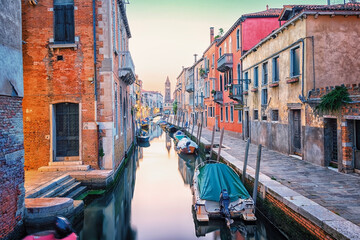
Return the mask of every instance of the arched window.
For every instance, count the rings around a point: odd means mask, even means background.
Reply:
[[[237,29],[237,34],[236,35],[237,41],[236,39],[237,44],[236,47],[237,45],[237,50],[241,49],[240,48],[240,29]]]
[[[227,42],[225,42],[224,47],[224,54],[228,53],[227,48]]]
[[[229,51],[227,52],[232,53],[232,39],[230,35],[229,42]]]
[[[220,77],[220,91],[223,91],[223,79],[221,74]]]
[[[220,46],[219,51],[219,59],[222,55],[222,48]]]
[[[238,84],[240,84],[241,73],[240,70],[241,72],[240,65],[241,64],[238,64],[237,67],[237,74]]]

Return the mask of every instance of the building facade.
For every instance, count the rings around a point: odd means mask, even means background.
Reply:
[[[360,29],[357,23],[360,9],[360,4],[348,4],[344,5],[285,6],[278,20],[287,21],[284,25],[277,29],[251,49],[242,57],[244,78],[252,79],[248,90],[257,89],[257,91],[249,91],[245,98],[246,107],[250,120],[250,138],[253,143],[262,144],[273,150],[289,154],[296,154],[305,160],[322,166],[337,165],[340,171],[348,172],[360,167],[357,158],[357,137],[358,105],[356,101],[359,95],[357,87],[360,68],[359,61],[355,60],[358,55],[358,48],[355,44],[360,33]],[[321,102],[320,97],[340,85],[347,87],[354,101],[342,108],[340,115],[335,113],[317,114],[314,108]],[[343,49],[335,52],[334,49]],[[258,80],[258,86],[254,85]]]
[[[23,124],[22,120],[23,116],[22,105],[24,93],[23,82],[22,50],[21,21],[21,0],[15,0],[2,4],[0,11],[0,25],[2,29],[0,32],[0,147],[1,151],[0,156],[0,177],[1,181],[0,188],[0,239],[21,239],[23,232],[24,210],[24,200],[25,196],[24,181],[24,156],[23,133]]]
[[[142,100],[143,118],[157,116],[157,115],[162,113],[163,109],[163,97],[161,93],[156,91],[150,91],[142,90]]]
[[[25,153],[26,157],[25,168],[30,169],[44,167],[54,162],[67,161],[80,162],[84,169],[90,167],[96,169],[116,169],[121,163],[133,141],[132,127],[131,102],[129,94],[129,87],[135,80],[134,66],[128,46],[131,34],[127,19],[125,3],[121,0],[101,1],[94,1],[90,5],[88,1],[80,0],[46,0],[31,6],[28,1],[22,1],[23,17],[23,39],[26,43],[23,48],[24,62],[24,119]]]

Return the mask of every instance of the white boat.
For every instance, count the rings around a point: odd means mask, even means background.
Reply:
[[[179,153],[188,154],[194,154],[195,150],[198,149],[198,145],[193,141],[186,137],[184,137],[179,141],[177,145],[177,149]]]
[[[246,221],[256,221],[254,210],[255,206],[253,200],[241,182],[237,173],[230,167],[222,163],[211,161],[207,161],[200,164],[195,170],[193,181],[193,205],[196,215],[197,220],[200,222],[208,222],[209,219],[224,218],[229,227],[235,218],[241,218]]]

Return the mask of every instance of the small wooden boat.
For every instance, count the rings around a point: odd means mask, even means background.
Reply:
[[[168,128],[168,130],[170,133],[174,133],[178,130],[174,125],[170,125]]]
[[[138,135],[137,134],[137,138],[138,142],[148,142],[149,140],[149,135],[148,131],[141,129]]]
[[[254,210],[255,208],[253,200],[250,196],[243,184],[242,184],[238,175],[232,168],[222,163],[211,161],[207,161],[200,164],[195,170],[193,181],[193,206],[196,213],[196,219],[200,222],[207,222],[211,219],[221,218],[225,219],[228,226],[232,223],[234,218],[241,218],[246,221],[256,221]]]
[[[71,225],[67,219],[63,217],[56,217],[56,219],[54,225],[54,230],[45,231],[36,233],[25,237],[23,240],[36,240],[34,239],[41,240],[76,240],[77,236],[73,229],[72,229]]]
[[[194,154],[196,149],[198,148],[198,146],[195,142],[191,140],[186,137],[184,137],[179,141],[177,145],[177,149],[179,153],[188,154]]]
[[[178,130],[178,131],[174,133],[173,137],[178,141],[182,140],[185,136],[186,137],[185,133],[181,132],[183,131]]]

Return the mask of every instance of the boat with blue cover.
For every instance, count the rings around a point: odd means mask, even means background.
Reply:
[[[230,167],[223,163],[212,161],[206,161],[196,167],[193,182],[193,206],[196,213],[196,217],[199,222],[207,222],[211,219],[224,218],[229,227],[235,218],[241,218],[246,221],[256,221],[254,210],[255,208],[253,200],[240,180],[239,175]]]

